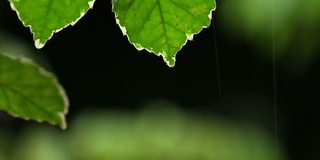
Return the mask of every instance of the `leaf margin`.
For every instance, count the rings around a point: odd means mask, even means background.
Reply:
[[[16,8],[13,2],[11,1],[20,1],[18,0],[9,0],[10,6],[12,10],[16,12],[18,19],[22,22],[23,26],[29,28],[29,29],[33,36],[34,44],[37,49],[39,49],[43,48],[48,41],[53,37],[53,35],[59,32],[69,26],[73,26],[91,9],[92,9],[96,0],[92,0],[88,2],[89,7],[88,8],[88,9],[83,12],[81,12],[79,17],[73,21],[69,23],[66,24],[60,28],[56,29],[51,31],[51,35],[42,43],[40,41],[42,40],[38,39],[35,39],[35,34],[36,33],[32,32],[32,26],[30,25],[26,25],[24,21],[21,18],[20,13]]]
[[[173,63],[171,65],[170,62],[164,54],[160,52],[159,53],[155,53],[155,52],[147,48],[142,46],[141,44],[137,43],[131,41],[129,35],[127,34],[127,30],[125,25],[121,25],[121,23],[119,19],[118,18],[118,13],[114,10],[115,4],[117,1],[121,1],[119,0],[112,0],[112,12],[114,12],[116,23],[119,27],[124,37],[125,36],[126,36],[130,44],[131,44],[139,51],[145,50],[159,57],[161,56],[165,62],[170,68],[174,67],[176,60],[176,56],[179,51],[187,44],[188,40],[191,41],[193,41],[193,37],[198,34],[205,28],[209,28],[211,24],[212,19],[212,15],[215,10],[216,12],[217,5],[216,0],[212,0],[214,5],[214,7],[209,11],[208,15],[209,21],[208,25],[202,26],[201,25],[201,29],[198,32],[189,34],[187,33],[186,32],[186,37],[187,37],[184,43],[180,47],[177,51],[173,56],[172,59],[173,59]],[[161,0],[156,0],[159,1]],[[143,2],[146,3],[148,2]]]

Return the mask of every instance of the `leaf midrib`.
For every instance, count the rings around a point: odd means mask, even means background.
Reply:
[[[40,37],[40,41],[42,44],[42,39],[44,38],[43,35],[44,31],[46,27],[44,26],[47,26],[48,21],[48,17],[50,13],[50,10],[52,10],[51,5],[52,7],[53,0],[49,0],[49,1],[46,12],[44,17],[47,17],[45,18],[44,18],[44,22],[42,26],[42,29],[39,36]],[[44,40],[43,44],[46,43],[47,40]],[[51,35],[52,33],[54,31],[51,31]]]
[[[168,41],[167,30],[167,29],[165,25],[165,21],[162,11],[160,0],[157,0],[158,7],[160,11],[160,16],[162,21],[161,25],[162,23],[162,27],[164,31],[164,36],[166,40],[165,39],[166,45],[166,47],[169,52],[169,48],[168,50],[169,46]],[[166,57],[168,53],[163,53],[161,54],[166,54]]]

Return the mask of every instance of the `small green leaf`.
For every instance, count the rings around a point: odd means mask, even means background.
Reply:
[[[66,128],[65,116],[68,110],[69,103],[65,92],[61,86],[57,81],[54,75],[53,75],[34,63],[30,59],[24,58],[18,58],[0,54],[0,109],[5,111],[15,117],[20,117],[27,120],[31,119],[40,122],[44,121],[54,125],[59,125],[62,129]]]
[[[145,49],[156,54],[162,56],[164,60],[170,67],[174,67],[176,53],[185,45],[188,39],[193,40],[193,35],[199,33],[204,27],[208,27],[210,24],[211,16],[211,12],[215,9],[216,5],[214,0],[113,0],[113,10],[116,16],[116,20],[120,27],[124,35],[127,35],[130,42],[139,50]]]
[[[12,9],[16,11],[17,15],[24,25],[30,27],[31,31],[33,34],[35,42],[35,46],[38,48],[42,48],[48,40],[52,37],[54,33],[58,32],[69,25],[73,25],[81,18],[82,18],[89,9],[92,8],[95,0],[9,0]]]

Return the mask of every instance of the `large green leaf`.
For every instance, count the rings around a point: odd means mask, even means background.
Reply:
[[[79,19],[83,17],[86,12],[93,6],[95,0],[9,0],[11,5],[12,9],[16,11],[18,16],[25,26],[29,26],[34,36],[35,44],[36,48],[42,48],[45,44],[53,35],[53,34],[70,25],[74,25]]]
[[[122,30],[123,34],[128,36],[129,41],[139,50],[145,49],[158,55],[163,56],[164,61],[171,67],[173,67],[175,63],[175,58],[176,54],[187,41],[193,39],[193,35],[199,33],[203,27],[209,26],[211,18],[211,12],[215,9],[216,5],[214,0],[113,0],[113,10],[115,13],[117,22]]]
[[[56,124],[65,129],[66,127],[65,116],[68,110],[69,103],[64,91],[53,75],[34,63],[30,59],[24,58],[20,58],[8,56],[0,53],[0,109],[5,111],[14,116],[23,118],[27,120],[31,119],[40,122],[44,121],[52,124]]]

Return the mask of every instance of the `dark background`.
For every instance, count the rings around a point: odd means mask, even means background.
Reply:
[[[320,149],[320,121],[318,117],[320,89],[320,61],[319,56],[314,56],[312,65],[300,72],[295,74],[295,67],[289,73],[288,68],[294,67],[294,63],[290,56],[280,59],[276,59],[276,71],[273,70],[272,58],[266,58],[257,53],[257,48],[246,39],[246,35],[233,34],[221,24],[225,21],[233,21],[233,19],[223,19],[223,15],[231,10],[223,10],[224,1],[218,1],[218,9],[213,15],[213,23],[208,29],[204,29],[201,33],[195,36],[194,41],[188,42],[177,55],[175,68],[170,68],[163,62],[162,57],[158,57],[146,51],[137,51],[122,34],[115,22],[114,15],[111,10],[110,1],[97,0],[94,6],[75,26],[66,28],[53,36],[39,52],[45,56],[51,65],[54,72],[65,89],[70,100],[70,110],[69,119],[79,111],[92,106],[99,106],[132,110],[138,109],[140,103],[148,99],[161,98],[174,101],[187,109],[192,109],[200,111],[217,113],[238,120],[245,120],[254,121],[265,128],[271,133],[274,133],[274,85],[273,76],[276,72],[277,123],[279,139],[291,159],[314,159],[319,158],[318,150]],[[24,27],[10,7],[7,1],[1,1],[0,8],[0,30],[25,40],[28,46],[33,47],[32,36],[28,28]],[[265,42],[263,52],[272,54],[274,41],[277,47],[277,39],[268,38]],[[221,85],[218,83],[216,53],[218,58]],[[273,30],[271,26],[266,26],[267,33]],[[28,123],[18,119],[16,123],[22,124]],[[221,87],[222,95],[219,95],[219,87]],[[298,42],[293,41],[293,46]],[[319,31],[313,33],[319,35]],[[320,51],[319,46],[316,51]]]

